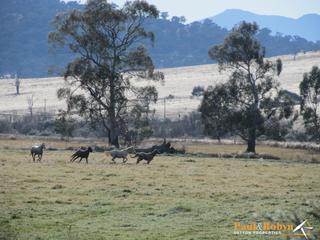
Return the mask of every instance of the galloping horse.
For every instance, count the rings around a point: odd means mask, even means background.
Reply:
[[[134,148],[132,146],[125,149],[121,150],[114,150],[105,152],[107,156],[109,153],[112,157],[112,162],[115,163],[115,159],[117,158],[121,158],[123,159],[123,163],[127,162],[127,157],[129,153],[134,153]]]

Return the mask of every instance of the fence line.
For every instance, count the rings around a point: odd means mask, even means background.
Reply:
[[[160,118],[164,118],[175,119],[188,114],[193,111],[196,111],[196,109],[189,105],[191,104],[186,103],[186,100],[193,101],[196,103],[200,103],[201,97],[185,96],[175,96],[171,97],[164,97],[158,98],[158,102],[150,104],[150,109],[156,109],[156,115]],[[24,117],[30,115],[30,111],[27,109],[18,109],[20,110],[2,111],[0,113],[0,119],[15,119]],[[53,117],[57,116],[58,112],[61,108],[53,106],[48,106],[44,107],[33,107],[33,115],[40,115],[42,114],[48,117]],[[133,103],[144,100],[142,99],[129,99],[128,103]],[[181,104],[181,107],[175,106],[180,108],[174,110],[172,114],[171,110],[175,104]]]

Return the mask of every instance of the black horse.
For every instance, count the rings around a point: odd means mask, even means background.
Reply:
[[[136,161],[137,165],[140,161],[144,160],[147,161],[147,164],[150,164],[151,160],[152,161],[156,154],[160,154],[160,151],[156,149],[154,150],[150,153],[141,152],[137,152],[133,157],[133,158],[137,157],[137,163]]]
[[[31,147],[31,152],[30,150],[33,160],[34,163],[35,161],[35,156],[38,156],[38,161],[40,162],[42,158],[43,153],[43,149],[45,149],[45,144],[43,143],[40,145],[35,145]]]
[[[84,157],[86,160],[87,165],[88,163],[88,161],[89,153],[94,151],[92,149],[91,147],[85,148],[82,147],[76,151],[71,157],[70,162],[74,162],[76,159],[80,158],[79,163],[81,162]]]

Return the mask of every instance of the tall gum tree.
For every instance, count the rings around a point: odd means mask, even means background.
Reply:
[[[313,66],[310,72],[304,74],[303,79],[300,84],[300,91],[301,99],[300,106],[307,134],[312,138],[310,139],[319,142],[320,140],[320,116],[319,112],[320,104],[320,70],[318,66]]]
[[[68,110],[72,110],[96,123],[101,123],[105,128],[110,144],[119,147],[119,139],[121,124],[128,113],[128,96],[135,96],[138,90],[132,83],[132,79],[143,79],[160,80],[164,79],[163,73],[156,71],[152,61],[143,45],[147,41],[154,42],[154,33],[144,30],[144,22],[151,18],[157,18],[159,13],[156,7],[144,1],[127,2],[121,8],[104,0],[91,0],[85,5],[83,10],[75,10],[57,15],[54,21],[55,30],[49,34],[49,42],[54,47],[68,47],[77,57],[67,65],[64,74],[65,80],[69,86],[58,90],[58,98],[67,100]]]
[[[251,23],[243,22],[234,27],[226,37],[221,45],[215,45],[209,49],[209,56],[219,64],[220,71],[227,70],[231,72],[230,78],[225,84],[214,87],[208,88],[204,95],[204,99],[200,108],[207,129],[216,129],[218,127],[238,135],[247,142],[247,152],[256,152],[256,137],[263,133],[265,123],[272,117],[277,115],[280,119],[283,117],[289,117],[292,113],[292,105],[289,98],[280,91],[278,80],[274,77],[280,75],[282,68],[282,64],[280,59],[274,62],[265,59],[265,50],[256,38],[258,31],[258,27],[256,23]]]

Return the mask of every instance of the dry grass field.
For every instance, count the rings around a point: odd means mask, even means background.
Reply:
[[[259,146],[258,151],[277,155],[286,161],[204,158],[195,155],[175,156],[157,156],[150,165],[142,164],[136,165],[133,158],[126,163],[110,164],[110,158],[101,153],[93,153],[90,157],[88,165],[67,162],[72,152],[64,149],[88,144],[88,142],[63,142],[55,140],[46,141],[48,146],[58,148],[56,151],[46,151],[42,163],[32,163],[27,147],[37,140],[19,139],[0,140],[0,239],[42,240],[49,239],[55,240],[64,239],[84,240],[91,239],[200,239],[266,239],[266,237],[233,236],[233,225],[237,220],[246,223],[265,221],[266,217],[281,213],[290,214],[295,211],[311,222],[316,231],[320,230],[320,222],[306,213],[311,206],[320,204],[320,165],[309,162],[289,161],[298,159],[310,159],[319,155],[305,150],[282,149],[264,146]],[[187,153],[237,152],[243,150],[242,145],[230,145],[196,144],[185,144]]]
[[[169,101],[167,105],[167,116],[171,118],[176,118],[178,114],[183,115],[196,110],[201,100],[197,98],[190,98],[193,87],[198,85],[206,87],[212,85],[225,81],[228,77],[228,73],[219,73],[217,64],[204,65],[165,69],[161,69],[165,75],[165,84],[156,83],[160,98],[170,95],[175,96],[175,99]],[[43,109],[46,101],[46,106],[47,110],[56,110],[64,107],[65,103],[62,101],[58,101],[56,94],[56,90],[64,85],[63,78],[42,78],[38,79],[22,79],[21,88],[21,95],[17,96],[15,94],[14,80],[0,80],[0,100],[2,104],[0,106],[0,112],[9,111],[27,111],[28,106],[27,102],[27,98],[34,94],[34,108]],[[298,88],[304,73],[309,72],[314,65],[319,66],[320,60],[320,52],[309,52],[305,54],[302,53],[298,54],[295,61],[292,55],[280,56],[283,62],[283,71],[280,76],[279,80],[283,88],[298,93]],[[155,108],[158,114],[162,116],[163,110],[163,102],[159,101]],[[152,84],[141,81],[136,84],[140,85]],[[275,58],[270,59],[275,61]]]

